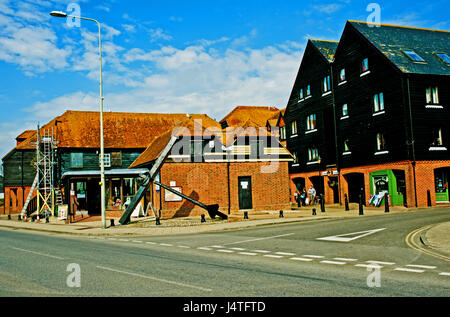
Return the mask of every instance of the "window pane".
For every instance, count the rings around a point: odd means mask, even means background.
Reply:
[[[348,144],[349,140],[345,140],[344,143],[344,151],[347,152],[349,151],[349,147]]]
[[[450,64],[450,58],[447,54],[443,53],[439,53],[437,54],[436,54],[439,58],[443,60],[446,64]]]
[[[434,87],[433,90],[433,102],[434,104],[438,104],[439,102],[438,91],[438,87]]]
[[[310,85],[308,85],[306,89],[307,89],[306,93],[308,97],[311,93],[310,89]]]
[[[417,52],[411,51],[403,51],[410,59],[416,62],[425,62],[425,60],[416,53]]]
[[[342,82],[346,80],[345,71],[345,69],[342,69],[340,72],[340,81]]]
[[[381,93],[379,95],[379,101],[380,111],[383,110],[384,110],[384,95],[385,94]]]
[[[426,88],[426,102],[427,104],[431,104],[432,100],[431,87],[427,87],[429,88]]]
[[[344,116],[344,117],[348,115],[348,105],[346,104],[345,103],[342,107],[342,116]]]
[[[362,72],[368,71],[369,70],[368,59],[369,58],[365,58],[362,63]]]
[[[83,166],[83,153],[71,153],[71,167],[74,168],[82,168]]]
[[[378,112],[380,110],[379,105],[379,101],[377,93],[376,96],[375,94],[373,98],[374,104],[374,112]]]

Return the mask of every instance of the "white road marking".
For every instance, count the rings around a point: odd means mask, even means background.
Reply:
[[[218,245],[214,245],[209,247],[216,248],[224,248],[224,246]]]
[[[239,252],[239,254],[253,256],[257,255],[257,253],[247,252]]]
[[[367,261],[365,262],[375,264],[386,265],[392,265],[396,264],[392,262],[388,262],[376,261],[370,260],[371,261]]]
[[[317,240],[331,241],[342,242],[349,242],[381,231],[385,230],[387,228],[379,228],[381,229],[376,229],[364,231],[356,232],[325,237],[321,238],[317,238]],[[353,237],[348,237],[348,236],[352,236]]]
[[[137,243],[143,243],[143,241],[137,240],[132,240],[132,242]]]
[[[159,244],[162,246],[174,246],[172,244],[162,243]]]
[[[191,248],[188,246],[180,245],[176,247],[183,248]]]
[[[230,248],[233,250],[239,251],[243,251],[246,249],[242,248]]]
[[[333,259],[336,260],[341,261],[352,262],[357,261],[357,259],[349,258],[345,258],[337,257]]]
[[[330,264],[339,265],[343,265],[347,263],[345,262],[332,261],[326,260],[322,260],[324,261],[320,261],[320,263]]]
[[[264,250],[252,250],[253,252],[262,253],[270,253],[270,251]]]
[[[213,249],[206,247],[199,247],[196,249],[203,250],[208,250],[208,251]]]
[[[150,276],[145,275],[136,273],[122,271],[106,267],[98,266],[96,266],[97,268],[114,272],[118,273],[125,274],[137,277],[144,278],[157,281],[166,283],[185,287],[192,288],[204,291],[210,292],[213,290],[211,289],[205,288],[197,286],[187,284],[168,280],[157,278]]]
[[[302,261],[309,262],[314,260],[309,258],[308,258],[294,257],[289,259],[297,261]]]
[[[377,264],[357,264],[353,266],[358,267],[373,268],[380,268],[380,269],[384,267]]]
[[[283,256],[278,255],[266,254],[262,256],[268,257],[275,258],[283,258]]]
[[[126,239],[120,239],[120,241],[122,241],[127,242],[131,240]]]
[[[407,272],[422,273],[426,271],[422,270],[413,269],[405,268],[396,268],[393,270],[398,271],[403,271]]]
[[[110,240],[119,240],[116,238],[107,238]]]
[[[294,256],[295,254],[296,253],[281,252],[275,252],[275,254],[279,255]]]
[[[38,252],[30,250],[29,250],[18,248],[13,247],[11,248],[19,251],[26,252],[34,254],[51,258],[62,260],[64,260],[64,258],[48,254]]]
[[[289,236],[295,234],[293,233],[288,233],[290,234],[285,234],[274,236],[267,237],[261,238],[252,239],[240,241],[226,244],[223,245],[228,245],[244,243],[246,242],[259,241],[263,240],[276,238],[281,237]]]
[[[303,255],[301,256],[311,258],[315,258],[319,259],[324,258],[324,256],[314,255]]]
[[[439,274],[439,275],[448,276],[450,276],[450,273],[448,272],[442,272],[440,273]]]
[[[218,252],[229,253],[234,253],[234,251],[232,250],[220,249],[215,250]]]
[[[147,243],[145,244],[156,245],[156,243],[155,242],[151,242],[149,241],[144,243]]]
[[[408,267],[418,268],[429,269],[435,269],[438,267],[434,266],[420,265],[405,265]]]

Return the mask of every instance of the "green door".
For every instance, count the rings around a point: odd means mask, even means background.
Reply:
[[[435,188],[436,202],[449,202],[449,198],[448,179],[448,173],[449,169],[438,169],[436,170],[435,171]]]
[[[238,187],[239,203],[239,209],[243,210],[244,209],[252,209],[252,196],[251,177],[246,176],[244,177],[238,177],[238,183],[239,189]]]

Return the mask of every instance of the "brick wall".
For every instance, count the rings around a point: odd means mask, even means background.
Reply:
[[[226,214],[239,211],[238,182],[238,176],[250,176],[252,184],[252,197],[253,211],[286,209],[290,207],[289,202],[289,179],[287,162],[280,162],[277,168],[270,173],[262,173],[260,169],[266,167],[271,163],[251,162],[233,163],[229,164],[230,193],[228,196],[228,174],[227,163],[165,163],[161,171],[161,182],[166,185],[170,185],[170,182],[175,182],[177,187],[182,187],[182,193],[207,205],[218,204],[221,212]],[[198,216],[207,212],[203,209],[185,200],[179,202],[164,202],[164,189],[162,189],[162,217],[189,216]],[[154,207],[159,210],[159,194],[154,192]]]
[[[364,175],[365,199],[366,203],[370,198],[371,191],[370,188],[370,173],[381,170],[402,170],[405,172],[406,192],[407,199],[406,203],[408,207],[415,207],[414,172],[412,165],[410,161],[401,161],[397,162],[375,165],[354,167],[342,169],[339,177],[340,183],[340,199],[343,204],[344,200],[344,194],[348,193],[348,183],[345,176],[352,173],[360,173]],[[436,206],[434,170],[439,168],[450,167],[450,161],[420,161],[416,162],[416,177],[417,203],[418,207],[427,207],[427,191],[429,190],[431,194],[431,201],[433,206]],[[300,177],[304,177],[307,189],[311,183],[310,178],[318,175],[318,172],[300,173],[290,175],[291,200],[293,201],[293,194],[295,191],[295,186],[294,179]],[[328,177],[325,176],[325,197],[326,201],[332,201],[332,191],[327,185]]]

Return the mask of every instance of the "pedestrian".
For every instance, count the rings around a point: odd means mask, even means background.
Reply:
[[[299,194],[298,190],[297,188],[294,194],[295,201],[297,202],[297,206],[300,207],[300,192]]]
[[[316,191],[312,185],[311,184],[308,190],[309,200],[309,204],[311,205],[315,204]]]
[[[306,188],[303,188],[300,194],[301,205],[304,206],[306,206],[306,202],[307,196]]]

